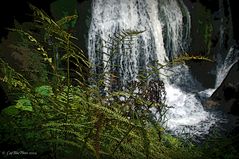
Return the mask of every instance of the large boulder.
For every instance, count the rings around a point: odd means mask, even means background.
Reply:
[[[212,95],[204,104],[206,108],[210,108],[212,106],[216,106],[222,109],[228,113],[239,116],[239,104],[238,106],[239,100],[239,61],[237,61],[233,66],[228,73],[226,77],[221,84]]]
[[[207,109],[213,110],[217,109],[222,110],[226,113],[228,114],[230,120],[227,126],[231,128],[232,129],[231,133],[239,133],[239,59],[233,66],[228,73],[226,77],[221,84],[211,96],[209,99],[204,102],[204,107]]]

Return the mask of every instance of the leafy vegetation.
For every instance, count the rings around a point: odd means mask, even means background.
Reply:
[[[196,17],[197,17],[198,33],[199,34],[203,35],[203,44],[205,48],[205,54],[206,52],[208,56],[209,55],[211,51],[212,45],[213,28],[212,19],[212,14],[209,9],[208,9],[199,3],[197,5],[198,9]]]
[[[77,17],[72,15],[56,22],[36,7],[31,6],[34,12],[35,21],[29,30],[23,30],[22,28],[10,29],[18,33],[24,40],[24,46],[38,55],[39,59],[45,66],[45,80],[33,81],[16,71],[3,60],[0,60],[0,68],[2,73],[0,79],[7,84],[9,90],[18,92],[16,99],[14,104],[2,110],[0,118],[1,145],[7,145],[2,148],[1,152],[14,151],[19,151],[36,152],[29,157],[48,158],[149,158],[155,159],[158,158],[191,158],[201,158],[204,156],[203,151],[191,143],[182,140],[165,133],[161,124],[162,119],[150,110],[154,109],[162,118],[167,108],[165,101],[165,95],[164,86],[162,81],[153,81],[147,85],[143,78],[141,82],[128,84],[128,90],[111,89],[107,90],[104,82],[106,74],[112,74],[109,72],[101,72],[93,84],[88,84],[86,73],[90,68],[90,64],[82,51],[72,41],[76,39],[70,33],[66,32],[63,24]],[[141,32],[133,31],[119,33],[116,41],[119,43],[129,36],[135,36]],[[183,61],[194,58],[189,56],[173,62]],[[9,158],[8,154],[2,153],[2,157]],[[116,53],[117,49],[113,46],[111,51]],[[102,89],[107,92],[107,95],[102,94]],[[137,88],[140,88],[138,92],[133,91]],[[93,73],[91,78],[95,78]],[[21,154],[20,158],[25,156]]]

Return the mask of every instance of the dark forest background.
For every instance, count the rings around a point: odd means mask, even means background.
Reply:
[[[29,1],[23,0],[9,0],[5,1],[2,1],[0,7],[0,17],[1,21],[0,34],[1,37],[6,37],[7,33],[6,27],[13,27],[14,21],[14,17],[17,21],[22,22],[31,21],[31,16],[27,15],[32,12],[29,8],[28,3],[31,3],[39,8],[41,8],[50,15],[51,15],[50,8],[50,4],[57,0],[40,0],[42,1],[36,0],[27,0]],[[234,32],[235,39],[239,40],[239,28],[239,20],[237,16],[238,16],[238,1],[236,0],[229,0],[231,6],[233,24]],[[216,4],[218,0],[198,0],[209,9],[213,11],[215,10]],[[79,4],[80,3],[88,0],[78,0]],[[194,2],[197,0],[191,0],[190,1]]]

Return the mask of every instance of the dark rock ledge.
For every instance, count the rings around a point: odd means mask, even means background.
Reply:
[[[222,83],[217,89],[211,96],[210,98],[206,100],[203,104],[206,110],[221,110],[228,114],[230,120],[228,124],[229,127],[231,127],[233,132],[238,134],[239,132],[239,59],[233,66],[228,73],[228,74]]]

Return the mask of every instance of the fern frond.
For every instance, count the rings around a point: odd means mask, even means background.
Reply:
[[[72,21],[77,19],[79,17],[76,15],[71,15],[73,16],[68,16],[64,17],[58,21],[56,23],[60,26],[61,26]]]
[[[0,81],[1,79],[2,81],[7,83],[10,86],[12,86],[16,88],[19,88],[25,92],[30,92],[31,90],[31,85],[28,81],[28,80],[24,78],[21,74],[18,73],[4,61],[0,58],[0,71],[3,73],[4,77],[0,77]]]
[[[124,135],[122,139],[119,141],[118,142],[112,153],[112,155],[114,155],[116,151],[121,145],[124,140],[128,137],[130,132],[132,131],[134,127],[131,127]]]
[[[35,37],[28,33],[20,29],[10,29],[8,30],[13,31],[25,36],[32,44],[41,56],[42,56],[45,62],[46,60],[53,69],[54,69],[54,67],[52,63],[52,58],[49,57],[47,51],[46,52],[42,44],[39,42],[38,41]]]
[[[106,116],[121,122],[126,123],[130,125],[136,126],[134,123],[130,122],[130,120],[126,117],[122,116],[121,114],[117,113],[114,111],[113,111],[110,109],[104,106],[102,106],[99,104],[95,104],[91,103],[91,107],[92,106],[97,109],[102,111],[105,115]]]
[[[80,149],[81,147],[82,146],[77,143],[72,141],[60,139],[59,138],[57,139],[53,139],[44,141],[44,142],[51,143],[56,143],[65,145],[66,144],[71,146],[76,147]]]
[[[52,122],[48,122],[48,123],[41,125],[44,127],[57,127],[70,126],[76,128],[81,128],[88,127],[88,126],[93,124],[95,122],[88,122],[79,124],[71,123],[60,123]]]
[[[62,129],[58,128],[54,128],[48,127],[44,129],[46,130],[44,131],[52,132],[56,132],[60,134],[65,134],[65,133],[69,135],[73,135],[73,136],[77,137],[78,140],[82,142],[84,142],[84,137],[82,133],[81,135],[81,133],[69,130],[65,130],[63,126]]]
[[[139,30],[128,30],[122,33],[128,36],[139,36],[137,35],[141,34],[147,30],[137,31]]]
[[[172,60],[172,64],[180,64],[187,61],[201,61],[214,62],[214,61],[206,57],[202,56],[194,56],[186,54],[182,54],[184,55],[180,55],[180,56],[175,58],[175,59]]]
[[[147,158],[145,154],[139,150],[142,150],[140,149],[140,145],[137,145],[137,147],[132,147],[132,145],[125,143],[127,144],[122,143],[124,144],[121,144],[122,152],[118,152],[116,155],[119,157],[123,154],[129,154],[126,156],[132,156],[130,157],[135,158],[137,155],[137,159],[138,158],[144,159]]]
[[[47,22],[48,24],[52,24],[57,27],[60,27],[57,25],[58,24],[54,22],[43,10],[39,9],[33,5],[31,4],[29,4],[29,6],[34,12],[34,17],[36,17],[41,20]]]

